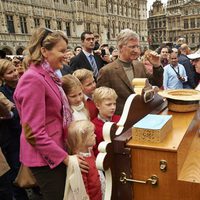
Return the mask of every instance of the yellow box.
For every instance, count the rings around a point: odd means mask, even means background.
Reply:
[[[166,136],[168,132],[172,130],[172,115],[161,115],[149,114],[135,124],[133,125],[132,130],[132,138],[137,141],[149,142],[158,143],[163,141]]]

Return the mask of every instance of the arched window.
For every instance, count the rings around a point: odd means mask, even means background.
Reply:
[[[133,3],[131,3],[131,17],[133,17]]]
[[[132,26],[132,30],[135,31],[135,27],[133,22]]]
[[[117,13],[119,16],[119,11],[120,7],[119,9],[119,4],[117,4]]]
[[[121,30],[121,22],[119,20],[118,25],[118,29],[120,33]]]
[[[94,3],[95,8],[98,8],[98,0],[95,0],[95,5]]]
[[[113,21],[112,24],[113,33],[112,37],[115,38],[115,21]]]
[[[122,29],[125,29],[125,22],[123,22],[122,25]]]
[[[1,50],[3,51],[7,54],[5,55],[13,55],[12,51],[9,47],[5,47]]]
[[[195,43],[195,34],[193,32],[192,37],[192,43]]]
[[[135,27],[135,31],[137,34],[138,30],[138,24],[136,24]]]
[[[128,11],[129,7],[128,9],[128,3],[126,1],[125,6],[125,15],[128,16],[129,16],[129,9]]]
[[[85,0],[85,5],[88,6],[89,4],[88,5],[88,0]]]
[[[110,24],[110,20],[108,20],[108,30],[107,37],[109,41],[110,39],[110,30],[111,32]]]
[[[113,6],[113,1],[110,2],[111,7],[110,10],[112,14],[114,9],[113,7],[114,5]]]

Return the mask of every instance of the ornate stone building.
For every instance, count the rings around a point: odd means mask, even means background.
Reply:
[[[120,30],[126,28],[130,28],[138,32],[141,38],[142,47],[147,45],[147,21],[146,17],[147,9],[147,0],[0,0],[0,16],[1,20],[0,31],[0,50],[4,50],[8,54],[21,54],[25,47],[34,29],[41,26],[53,29],[53,30],[57,29],[65,31],[69,39],[69,43],[71,47],[81,43],[80,38],[81,33],[86,30],[98,33],[101,37],[101,42],[116,46],[116,37]]]
[[[163,5],[160,0],[156,0],[153,4],[152,7],[154,8],[149,11],[148,26],[148,37],[149,45],[153,47],[155,47],[159,46],[162,41],[166,41],[166,9]]]
[[[192,47],[198,46],[200,42],[200,0],[168,0],[166,7],[162,4],[160,0],[156,0],[153,5],[149,13],[148,24],[149,36],[150,36],[149,40],[151,47],[155,47],[159,45],[164,41],[167,41],[175,43],[177,39],[181,37],[185,38],[187,43]]]

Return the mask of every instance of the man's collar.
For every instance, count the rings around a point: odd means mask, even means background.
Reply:
[[[85,101],[89,100],[87,99],[92,100],[92,98],[84,94],[84,97]]]
[[[97,117],[99,117],[97,118],[103,121],[104,122],[109,122],[113,119],[112,118],[108,120],[108,119],[103,118],[99,113]]]
[[[82,50],[84,54],[88,57],[91,55],[95,55],[93,53],[93,51],[90,53],[86,51],[84,49]]]

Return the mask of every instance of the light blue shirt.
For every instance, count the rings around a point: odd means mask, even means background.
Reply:
[[[58,76],[60,79],[62,77],[62,73],[61,73],[60,69],[56,70],[55,71],[55,72]]]
[[[89,62],[90,63],[91,63],[90,59],[90,55],[93,55],[93,51],[92,53],[89,53],[83,49],[84,50],[82,50],[85,55],[87,58]]]
[[[182,81],[178,79],[177,75],[174,70],[172,68],[170,64],[169,64],[164,67],[163,80],[163,86],[165,90],[168,89],[183,89],[183,83]],[[185,78],[185,81],[184,82],[188,81],[187,80],[186,72],[184,66],[178,63],[179,64],[175,67],[173,68],[177,71],[176,72],[178,72],[180,76]]]

